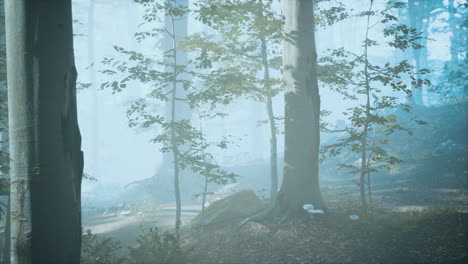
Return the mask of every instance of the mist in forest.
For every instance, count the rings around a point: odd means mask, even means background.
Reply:
[[[57,4],[53,1],[2,0],[0,16],[4,22],[0,34],[0,210],[1,220],[0,263],[403,263],[465,263],[468,259],[468,128],[467,124],[468,92],[467,80],[468,4],[466,0],[134,0],[67,0]],[[50,243],[43,240],[52,232]]]

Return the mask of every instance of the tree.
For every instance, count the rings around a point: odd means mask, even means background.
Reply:
[[[6,75],[6,58],[5,54],[6,50],[5,35],[4,18],[4,8],[3,1],[0,1],[0,41],[0,176],[5,177],[4,175],[8,175],[9,160],[8,149],[8,113],[7,90],[7,86],[6,84],[7,80]]]
[[[5,0],[8,68],[8,89],[11,167],[11,263],[79,263],[81,234],[80,191],[83,163],[83,154],[80,149],[81,141],[77,120],[75,89],[76,72],[74,64],[71,1],[41,1]]]
[[[430,1],[408,0],[407,7],[407,14],[409,26],[421,35],[421,38],[414,41],[421,47],[416,49],[411,49],[414,69],[414,78],[421,79],[419,74],[420,70],[428,67],[428,52],[426,48],[429,31],[429,27],[432,21],[431,16],[433,16],[432,11],[439,7],[442,4],[438,1]],[[421,90],[416,87],[412,87],[412,97],[410,97],[412,104],[423,105],[423,94]]]
[[[272,98],[280,92],[280,79],[272,77],[271,71],[280,71],[281,61],[281,55],[279,51],[281,40],[281,19],[272,9],[271,2],[263,1],[235,1],[217,0],[198,2],[197,19],[211,28],[212,34],[196,34],[186,40],[185,49],[194,52],[199,52],[200,56],[196,59],[199,63],[198,67],[207,71],[202,77],[205,86],[210,88],[206,90],[207,98],[213,102],[228,104],[235,99],[245,97],[264,104],[268,120],[258,122],[261,124],[268,124],[270,133],[270,196],[272,200],[276,199],[278,188],[277,144],[278,124],[279,117],[274,114]]]
[[[314,1],[295,0],[282,2],[282,10],[285,20],[283,31],[285,35],[283,42],[283,76],[285,92],[285,134],[284,173],[283,180],[278,198],[280,207],[287,214],[301,212],[304,204],[313,204],[316,208],[325,209],[325,205],[321,196],[319,184],[319,165],[320,127],[320,98],[317,77],[317,58],[315,32]]]
[[[190,167],[192,171],[196,172],[203,176],[204,180],[203,188],[202,192],[193,196],[193,198],[202,197],[202,214],[205,210],[207,197],[213,194],[208,188],[210,183],[214,183],[220,185],[226,184],[230,182],[232,183],[236,182],[237,175],[233,173],[230,173],[223,169],[217,164],[213,162],[214,158],[212,154],[206,151],[214,146],[215,146],[222,150],[227,149],[229,141],[225,140],[218,142],[208,142],[205,137],[202,124],[203,116],[199,113],[200,127],[198,131],[198,135],[192,142],[190,159],[187,163]]]
[[[433,87],[432,92],[439,94],[439,103],[460,103],[466,100],[468,96],[468,88],[466,84],[466,74],[468,66],[468,48],[468,3],[461,3],[457,4],[455,0],[449,0],[446,11],[449,15],[446,21],[448,25],[440,28],[436,28],[437,31],[446,33],[451,32],[450,43],[450,61],[446,62],[436,85]]]
[[[411,106],[398,103],[398,92],[411,97],[413,88],[420,90],[424,85],[430,85],[429,80],[413,77],[413,68],[405,59],[393,65],[389,62],[380,65],[369,58],[369,49],[378,45],[387,44],[389,48],[394,48],[402,50],[422,48],[418,42],[422,35],[414,29],[398,22],[397,17],[392,14],[394,9],[403,8],[403,4],[398,2],[392,3],[386,9],[379,11],[373,10],[373,0],[367,10],[354,15],[366,20],[366,26],[365,37],[363,41],[363,52],[358,55],[343,48],[331,51],[331,55],[320,58],[321,68],[321,82],[342,95],[346,101],[355,102],[354,106],[348,109],[344,114],[349,116],[350,127],[334,132],[345,132],[346,136],[339,139],[336,143],[324,146],[323,152],[333,156],[341,155],[345,149],[360,156],[357,162],[343,162],[338,167],[350,169],[352,174],[358,174],[360,179],[356,183],[360,189],[360,197],[363,210],[367,211],[366,184],[368,188],[369,201],[371,193],[370,173],[374,172],[381,168],[390,169],[391,165],[404,162],[393,154],[385,150],[384,146],[389,144],[387,136],[397,131],[402,130],[412,134],[408,127],[398,120],[397,115],[393,112],[398,106],[405,112],[410,112]],[[384,29],[383,41],[379,42],[375,40],[379,36],[372,33],[371,29],[377,25],[381,25]],[[415,76],[421,76],[429,72],[425,69],[420,69]],[[404,82],[404,77],[411,79],[411,86]],[[412,118],[419,125],[425,122]],[[378,22],[370,20],[376,17]]]
[[[208,161],[207,145],[202,132],[193,127],[184,110],[198,106],[201,101],[192,98],[205,99],[197,95],[193,88],[193,81],[186,77],[191,73],[188,69],[189,63],[181,64],[179,57],[179,50],[180,34],[177,30],[175,21],[182,17],[186,16],[189,11],[188,7],[180,5],[172,1],[143,1],[139,1],[145,8],[144,23],[153,27],[148,31],[140,32],[135,35],[138,41],[151,40],[162,35],[170,36],[172,43],[168,50],[163,50],[160,56],[148,57],[141,53],[127,50],[121,47],[115,47],[116,51],[128,60],[119,60],[112,58],[104,58],[103,64],[110,66],[103,73],[113,76],[114,81],[102,83],[102,88],[108,88],[116,92],[126,89],[129,82],[134,81],[147,86],[150,90],[146,96],[138,99],[130,105],[127,111],[130,127],[137,127],[145,129],[152,128],[156,135],[150,141],[161,145],[160,151],[164,154],[172,154],[173,175],[176,206],[176,215],[175,230],[178,235],[181,223],[181,199],[179,179],[181,171],[188,170],[201,174],[207,178],[227,177],[233,179],[233,174],[226,173],[218,167]],[[160,17],[162,13],[170,19],[169,28]],[[169,114],[161,112],[161,108],[167,108],[167,104],[171,107]],[[216,172],[220,174],[215,177]]]
[[[279,193],[270,208],[244,220],[241,225],[245,224],[250,221],[262,220],[268,217],[280,217],[280,223],[286,221],[291,217],[301,214],[304,204],[313,204],[315,208],[326,209],[320,191],[318,170],[320,138],[320,100],[317,76],[317,56],[315,42],[314,1],[304,0],[293,0],[291,1],[282,1],[282,12],[285,20],[283,27],[283,76],[285,96],[285,114],[284,118],[285,128],[284,176]]]
[[[8,116],[7,88],[6,81],[7,83],[6,72],[6,54],[5,31],[4,0],[0,1],[0,182],[0,195],[9,195],[9,161]],[[8,198],[8,202],[6,207],[0,211],[0,219],[4,219],[5,227],[3,241],[0,241],[0,263],[9,263],[10,255],[10,215],[9,196]]]
[[[188,20],[189,12],[188,11],[177,16],[176,19],[171,19],[171,15],[167,12],[163,17],[164,25],[167,29],[174,28],[174,32],[176,32],[178,36],[174,36],[178,42],[188,35]],[[179,101],[175,101],[175,109],[177,113],[176,120],[190,120],[192,114],[190,109],[186,103]],[[170,165],[174,163],[173,156],[169,153],[162,153],[162,164],[157,173],[159,176],[170,173],[174,173]],[[168,51],[172,49],[174,45],[174,39],[168,34],[163,34],[162,39],[162,47],[164,51]],[[176,61],[178,65],[187,65],[187,55],[183,50],[179,49],[177,52],[177,56]],[[189,5],[189,0],[167,0],[173,6],[188,9]],[[166,104],[165,114],[166,118],[170,118],[172,109],[171,108],[171,104]],[[178,94],[180,98],[186,98],[186,93],[184,89],[179,89]],[[178,79],[188,79],[186,72],[181,72]],[[166,65],[166,71],[171,71],[169,64],[172,63],[168,61],[168,65]],[[141,4],[146,1],[134,1]],[[154,2],[159,2],[156,0],[156,1],[152,0]]]

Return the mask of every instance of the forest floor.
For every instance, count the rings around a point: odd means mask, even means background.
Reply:
[[[340,192],[340,186],[324,188],[323,194],[331,210],[331,214],[319,215],[308,215],[279,227],[276,222],[264,223],[249,223],[239,229],[237,220],[227,224],[198,228],[190,228],[190,220],[197,214],[198,206],[188,206],[183,208],[182,219],[184,224],[181,238],[183,250],[186,254],[187,263],[199,264],[212,263],[468,263],[468,193],[466,189],[413,189],[409,187],[395,188],[376,188],[374,199],[379,206],[370,210],[368,214],[360,214],[357,193]],[[174,215],[174,207],[166,204],[152,214],[126,216],[102,215],[88,219],[85,223],[85,229],[90,229],[100,237],[109,237],[120,240],[124,245],[133,246],[139,230],[155,226],[168,230],[173,229]],[[359,220],[351,220],[348,215],[359,215]]]
[[[307,216],[289,223],[279,228],[276,223],[255,223],[251,222],[239,229],[237,224],[205,228],[191,229],[183,237],[183,246],[187,253],[188,263],[375,263],[468,263],[468,212],[458,212],[452,209],[433,208],[421,211],[408,211],[402,212],[376,211],[365,216],[361,215],[359,220],[350,220],[348,213],[341,213]]]

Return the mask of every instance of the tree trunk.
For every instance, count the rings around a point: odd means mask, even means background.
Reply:
[[[173,19],[169,16],[165,16],[165,25],[168,30],[174,27],[174,29],[176,40],[175,39],[176,44],[179,39],[187,36],[188,28],[188,20],[186,16],[182,17],[178,17]],[[191,120],[191,113],[190,109],[186,103],[181,101],[175,101],[175,107],[177,114],[177,116],[176,121],[187,119],[185,120]],[[169,153],[162,153],[162,164],[158,172],[159,176],[166,175],[172,173],[171,165],[174,161],[172,155]],[[164,53],[176,47],[173,45],[174,39],[166,34],[166,37],[163,41],[163,45]],[[185,65],[187,62],[187,53],[179,51],[176,59],[177,65]],[[186,91],[183,89],[181,84],[178,84],[178,98],[186,98]],[[190,1],[186,0],[176,0],[177,5],[184,6],[188,6]],[[167,104],[166,111],[166,117],[170,118],[172,105],[171,104]],[[166,70],[171,71],[170,67],[167,66]],[[181,74],[180,78],[185,78],[184,74]],[[174,22],[174,25],[171,24]]]
[[[457,38],[457,34],[459,31],[456,26],[456,22],[455,13],[456,15],[455,1],[453,0],[449,0],[448,3],[448,7],[449,17],[448,21],[451,33],[452,33],[450,40],[451,44],[450,49],[451,61],[451,65],[452,69],[457,66],[458,62],[458,53]]]
[[[208,178],[205,174],[204,181],[204,187],[202,195],[202,213],[204,213],[205,209],[206,200],[208,187]],[[205,168],[205,172],[206,174],[206,170]]]
[[[4,19],[5,19],[4,1],[0,0],[0,17],[1,21],[0,36],[1,43],[0,44],[0,115],[0,178],[2,185],[0,189],[0,195],[7,195],[8,202],[5,211],[4,220],[5,218],[5,227],[2,241],[1,242],[0,263],[5,264],[10,263],[10,200],[8,196],[10,191],[9,190],[9,159],[8,161],[9,155],[8,120],[7,116],[8,114],[7,89],[6,80],[7,82],[6,73],[6,51]]]
[[[181,223],[181,200],[179,178],[180,167],[179,166],[179,150],[176,144],[176,137],[174,127],[171,127],[171,139],[173,159],[174,173],[174,185],[176,205],[176,212],[175,231],[178,238],[179,236],[179,231]],[[173,16],[171,17],[171,21],[173,41],[173,67],[172,72],[173,76],[171,106],[171,123],[174,124],[177,120],[176,113],[179,114],[176,108],[176,99],[178,87],[177,68],[178,64],[177,61],[178,55],[176,47],[177,47],[176,42],[177,41],[176,37],[175,25]]]
[[[368,172],[367,175],[368,192],[368,202],[369,206],[373,207],[372,206],[372,194],[371,190],[372,188],[371,183],[371,179],[370,172]]]
[[[366,194],[365,190],[365,186],[366,182],[365,181],[367,166],[368,166],[366,161],[367,159],[367,127],[365,127],[365,131],[363,133],[361,143],[361,149],[362,147],[361,156],[361,161],[360,174],[359,183],[360,193],[361,205],[364,212],[368,211],[367,210]]]
[[[262,62],[264,70],[264,79],[265,83],[264,88],[267,93],[266,98],[266,105],[268,118],[269,122],[270,132],[270,175],[271,181],[270,194],[270,198],[273,202],[276,199],[278,191],[278,181],[277,148],[276,125],[274,116],[271,92],[271,88],[269,84],[270,78],[268,58],[267,49],[267,43],[265,39],[261,39],[262,47]]]
[[[365,120],[363,126],[363,131],[361,135],[361,154],[360,175],[360,179],[359,183],[361,203],[363,211],[366,212],[367,210],[367,206],[365,188],[365,178],[368,171],[368,159],[367,155],[368,149],[368,137],[370,121],[371,109],[371,86],[369,72],[368,50],[369,44],[369,40],[370,20],[373,2],[371,1],[367,17],[366,32],[365,39],[364,52],[365,66],[364,64],[365,92],[366,99],[365,110]]]
[[[75,82],[77,75],[74,63],[71,0],[53,1],[5,0],[8,68],[8,83],[11,166],[11,263],[80,263],[81,226],[80,195],[83,162],[83,154],[81,150],[81,138],[77,122]]]
[[[1,254],[1,258],[0,263],[5,264],[11,263],[10,262],[10,254],[11,248],[10,244],[11,228],[10,217],[11,217],[10,213],[11,209],[10,202],[10,197],[8,197],[8,200],[7,209],[5,217],[5,228],[4,235],[3,246]]]
[[[422,28],[422,12],[424,12],[422,5],[424,4],[419,1],[415,0],[408,0],[408,12],[410,24],[410,27],[416,29],[417,32],[421,32]],[[422,69],[421,64],[421,57],[422,49],[412,49],[413,55],[413,63],[415,68],[414,71],[414,77],[419,80],[420,76],[419,71]],[[422,91],[413,85],[412,88],[412,98],[411,102],[417,105],[423,105],[422,96]],[[417,43],[422,44],[420,39]],[[418,2],[418,5],[415,3]]]
[[[202,152],[204,167],[204,187],[202,195],[202,213],[204,213],[207,194],[209,181],[209,170],[207,164],[207,160],[206,158],[204,137],[202,123],[200,120],[200,132],[201,140]],[[199,117],[201,121],[201,117],[199,113]]]
[[[315,43],[314,2],[309,0],[292,0],[281,2],[283,15],[285,19],[284,30],[286,37],[283,41],[283,74],[285,89],[285,134],[284,175],[280,191],[278,195],[280,208],[287,208],[288,214],[301,211],[304,204],[312,204],[317,208],[325,209],[325,205],[321,196],[319,184],[319,178],[320,114],[320,98],[316,72],[317,56]]]

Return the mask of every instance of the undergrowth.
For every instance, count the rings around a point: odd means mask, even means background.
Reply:
[[[178,239],[173,234],[166,232],[161,232],[158,228],[154,227],[140,232],[136,240],[136,246],[123,248],[120,241],[110,238],[99,238],[89,230],[82,237],[82,243],[81,264],[170,264],[175,264],[184,263],[185,258]]]

